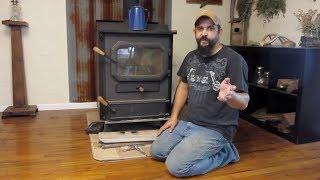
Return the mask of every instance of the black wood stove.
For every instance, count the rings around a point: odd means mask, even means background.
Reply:
[[[105,52],[108,57],[95,55],[97,95],[102,97],[107,101],[107,105],[100,105],[100,118],[107,124],[118,124],[138,122],[161,121],[165,120],[170,115],[171,105],[172,62],[172,44],[174,31],[169,31],[167,25],[152,24],[148,24],[148,31],[130,31],[126,22],[104,21],[96,21],[96,42],[97,46]]]

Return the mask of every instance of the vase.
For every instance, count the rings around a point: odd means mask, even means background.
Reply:
[[[319,47],[320,45],[319,30],[317,29],[312,30],[307,32],[304,32],[300,39],[300,41],[299,45],[302,47]]]
[[[315,29],[313,29],[307,32],[304,32],[303,35],[304,36],[308,38],[318,38],[319,36],[319,32],[317,28]]]

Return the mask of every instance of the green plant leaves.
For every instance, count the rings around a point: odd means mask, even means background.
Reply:
[[[269,22],[271,22],[269,21],[275,17],[273,16],[279,17],[280,13],[282,13],[284,17],[284,15],[286,11],[286,0],[257,0],[256,9],[258,16],[262,16],[263,17]]]
[[[286,11],[286,0],[238,0],[237,3],[236,8],[238,12],[239,16],[242,20],[248,21],[253,13],[253,11],[257,11],[257,15],[262,17],[266,19],[266,21],[270,22],[274,17],[279,17],[280,14],[284,15]]]
[[[252,9],[254,2],[254,0],[238,0],[237,3],[236,8],[238,12],[240,20],[241,19],[247,21],[249,20],[252,14]]]

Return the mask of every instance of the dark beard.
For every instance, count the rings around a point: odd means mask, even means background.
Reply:
[[[212,56],[212,51],[213,49],[216,45],[218,41],[218,38],[215,38],[211,40],[207,39],[207,37],[203,37],[199,39],[197,39],[198,49],[199,52],[201,56],[206,57],[210,56],[211,54]],[[204,40],[208,41],[208,45],[206,46],[201,46],[201,41]]]

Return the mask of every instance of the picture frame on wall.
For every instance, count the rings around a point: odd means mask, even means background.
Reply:
[[[222,5],[222,0],[186,0],[186,3],[195,4],[204,4],[202,3],[209,4],[218,5]]]

